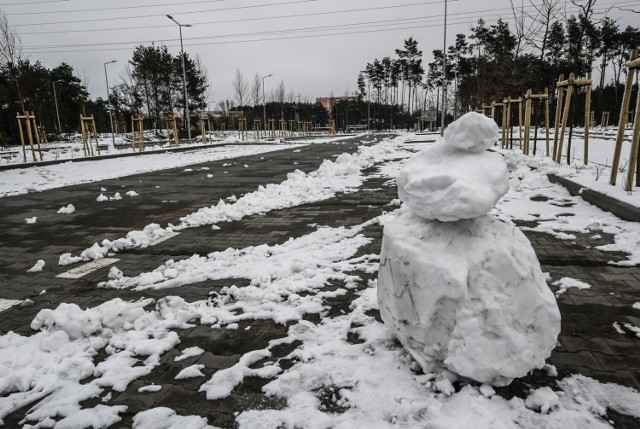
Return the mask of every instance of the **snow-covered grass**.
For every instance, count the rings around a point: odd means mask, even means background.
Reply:
[[[612,175],[611,170],[615,149],[617,128],[609,127],[605,129],[595,128],[591,130],[589,142],[589,161],[587,165],[584,164],[584,129],[576,128],[571,147],[569,162],[567,162],[567,151],[568,135],[566,135],[563,150],[563,159],[560,165],[553,163],[544,153],[545,142],[543,133],[538,135],[538,151],[536,155],[529,156],[536,159],[535,163],[544,167],[546,172],[566,177],[579,184],[636,207],[640,207],[640,198],[637,187],[632,192],[628,192],[624,189],[627,179],[627,175],[631,146],[630,141],[633,130],[629,128],[625,130],[625,139],[622,145],[619,167],[616,173],[616,186],[609,185],[609,181]],[[550,138],[551,150],[553,145],[553,129]],[[514,153],[520,153],[520,149],[514,149]],[[517,135],[517,128],[514,128],[514,136]]]
[[[560,167],[547,158],[524,156],[520,151],[502,151],[511,169],[511,189],[497,205],[496,213],[504,219],[538,222],[537,226],[525,229],[549,233],[559,238],[569,240],[576,239],[572,232],[598,234],[602,232],[614,234],[614,244],[596,246],[597,249],[608,251],[618,251],[628,253],[628,260],[616,264],[629,266],[640,264],[640,229],[637,223],[625,221],[586,202],[579,196],[573,197],[562,185],[550,183],[546,174],[558,172],[567,167]],[[634,199],[638,200],[638,195],[634,194]]]

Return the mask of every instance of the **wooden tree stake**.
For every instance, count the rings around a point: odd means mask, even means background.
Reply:
[[[554,130],[554,139],[552,159],[555,161],[557,152],[559,133],[560,122],[562,110],[562,106],[565,88],[558,85],[558,90],[557,103],[555,115]],[[564,76],[562,73],[559,78],[559,83],[564,80]]]
[[[623,98],[618,131],[617,136],[610,181],[610,185],[615,185],[617,180],[617,175],[619,167],[625,129],[628,119],[629,106],[631,97],[635,68],[629,67],[625,86],[625,90]],[[633,65],[634,61],[638,58],[638,49],[633,49],[631,53],[631,60],[629,64]]]

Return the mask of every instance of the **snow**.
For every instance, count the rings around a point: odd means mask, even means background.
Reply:
[[[525,406],[530,409],[535,411],[539,411],[543,414],[547,413],[552,409],[558,406],[560,400],[557,394],[549,387],[543,387],[533,391],[525,400]]]
[[[33,216],[35,217],[25,218],[26,225],[27,224],[35,224],[37,221],[37,217]]]
[[[416,215],[426,219],[436,219],[442,221],[452,221],[476,217],[490,212],[499,199],[508,191],[509,185],[507,168],[501,156],[495,153],[466,151],[455,148],[445,140],[441,140],[408,161],[397,177],[398,192],[400,198]],[[497,141],[497,129],[494,135]]]
[[[495,145],[498,140],[499,133],[499,129],[495,121],[482,114],[475,112],[469,112],[451,124],[445,129],[444,136],[447,144],[459,149],[476,153],[484,151]]]
[[[26,271],[30,273],[37,272],[41,272],[43,269],[45,265],[45,261],[40,259],[34,264],[35,265]]]
[[[204,351],[201,347],[193,346],[195,347],[190,347],[183,350],[180,356],[177,356],[174,360],[175,362],[179,362],[193,357],[199,356],[204,353]]]
[[[133,419],[133,429],[216,429],[212,426],[209,426],[205,418],[194,416],[180,416],[174,411],[168,408],[162,407],[158,407],[138,413]]]
[[[178,380],[187,379],[191,378],[204,377],[202,370],[205,366],[201,364],[195,364],[181,370],[176,376],[175,379]]]
[[[151,385],[143,386],[138,389],[138,393],[153,393],[162,390],[162,385],[157,385],[153,384]]]
[[[187,302],[177,296],[131,302],[116,299],[86,310],[69,304],[40,312],[33,321],[34,333],[27,335],[7,333],[0,336],[0,418],[29,405],[23,425],[53,426],[96,427],[117,424],[126,406],[109,407],[110,389],[121,392],[135,379],[149,380],[164,353],[179,346],[180,331],[198,325],[215,330],[255,319],[266,319],[287,325],[286,337],[270,342],[265,349],[247,351],[236,365],[201,381],[201,391],[212,398],[227,398],[247,376],[266,377],[265,393],[286,400],[281,409],[242,410],[237,417],[239,428],[307,427],[364,428],[424,427],[439,429],[474,427],[485,428],[611,428],[605,417],[609,408],[640,419],[640,394],[635,390],[577,375],[558,380],[552,389],[539,390],[506,401],[489,384],[479,384],[442,369],[424,374],[409,353],[394,340],[393,332],[369,313],[378,309],[377,281],[362,282],[361,274],[377,272],[378,255],[353,256],[371,240],[361,234],[363,229],[378,223],[388,224],[408,213],[408,207],[350,228],[313,227],[317,230],[278,245],[235,249],[179,260],[158,262],[158,268],[129,277],[116,268],[102,287],[157,289],[187,285],[208,279],[247,278],[250,286],[223,288],[206,300]],[[542,225],[534,229],[552,234],[597,231],[614,235],[616,249],[632,249],[631,261],[640,256],[638,227],[633,223],[621,221],[586,204],[546,180],[547,166],[531,170],[539,162],[509,153],[511,188],[492,214],[508,223],[510,219],[539,220]],[[169,408],[155,408],[134,415],[134,428],[208,428],[207,419],[197,416],[181,416]],[[359,164],[342,178],[349,186],[338,186],[330,174],[326,181],[331,192],[320,191],[322,181],[303,180],[315,198],[328,198],[338,192],[349,192],[364,178]],[[290,186],[282,186],[283,196],[273,196],[257,189],[253,208],[257,213],[298,204],[307,200],[284,201]],[[325,300],[345,293],[357,284],[360,288],[346,313],[329,319]],[[418,145],[403,146],[403,138],[393,141],[389,153],[371,158],[370,163],[405,157]],[[155,225],[128,238],[142,247],[168,229]],[[300,343],[285,359],[293,364],[285,367],[270,354],[275,346]],[[226,204],[222,222],[234,220],[227,213],[244,215],[241,196]],[[192,347],[183,349],[176,362],[202,355],[202,348]],[[326,391],[340,413],[325,409],[318,394]],[[381,176],[396,174],[401,164],[393,160],[381,168]],[[529,200],[540,193],[556,204],[576,203],[570,208]],[[60,263],[85,259],[62,254]],[[151,393],[163,388],[152,384],[139,389]],[[567,212],[575,213],[568,223],[556,214]],[[90,398],[102,400],[103,406],[85,405]],[[0,299],[0,309],[20,302]],[[618,325],[624,334],[631,334],[631,324]],[[550,365],[543,366],[552,378],[558,375]],[[103,254],[99,245],[91,250],[96,257]],[[324,290],[329,283],[342,285],[335,290]],[[305,320],[306,314],[319,314],[317,319]],[[355,344],[348,338],[354,335],[361,340]],[[401,205],[395,200],[389,210]],[[274,204],[267,197],[280,199]]]
[[[532,368],[541,368],[555,345],[560,329],[560,315],[553,295],[546,284],[534,251],[525,236],[515,228],[487,215],[472,219],[455,222],[424,221],[404,207],[391,222],[385,224],[378,286],[381,316],[427,374],[444,367],[460,375],[486,384],[507,385],[513,378],[526,375]]]
[[[556,297],[557,297],[565,293],[569,288],[586,289],[590,289],[591,285],[582,281],[575,279],[566,277],[554,282],[553,281],[553,285],[559,287],[559,289],[556,293]]]
[[[378,162],[408,155],[406,149],[398,147],[398,143],[404,141],[404,137],[393,141],[387,139],[373,146],[361,146],[355,154],[343,153],[333,161],[325,160],[317,170],[307,173],[297,170],[289,173],[286,180],[278,184],[261,185],[256,191],[248,193],[239,198],[230,198],[228,202],[221,199],[216,205],[200,209],[196,212],[181,218],[179,225],[170,225],[164,228],[157,224],[149,224],[141,231],[131,231],[126,236],[112,241],[106,239],[81,252],[82,260],[87,261],[105,257],[108,253],[130,248],[147,247],[152,240],[181,229],[234,221],[238,221],[246,216],[328,199],[339,193],[349,192],[361,185],[364,179],[362,171]]]
[[[503,220],[534,221],[538,224],[533,227],[524,227],[520,229],[546,233],[562,237],[574,232],[581,233],[602,232],[613,235],[614,243],[594,247],[603,251],[620,251],[628,254],[626,261],[612,263],[613,265],[632,266],[640,263],[640,229],[635,222],[625,221],[586,202],[579,196],[572,196],[563,186],[549,182],[547,174],[558,173],[559,166],[546,158],[528,157],[516,151],[501,151],[504,155],[510,171],[511,190],[497,204],[495,213]]]
[[[59,256],[59,265],[63,265],[61,266],[73,264],[79,262],[83,260],[84,259],[80,256],[75,257],[70,254],[72,253],[65,253]]]
[[[500,155],[484,151],[498,140],[498,129],[493,121],[477,113],[468,113],[448,127],[444,139],[409,160],[397,176],[399,197],[405,204],[385,226],[380,261],[378,289],[381,317],[426,373],[445,369],[481,383],[503,386],[537,368],[542,368],[555,346],[560,330],[560,314],[555,300],[547,285],[533,248],[521,231],[487,214],[510,187],[506,164]],[[435,384],[439,391],[449,395],[454,391],[448,379]]]
[[[105,196],[104,194],[100,194],[96,199],[97,202],[102,202],[109,201],[109,197]]]
[[[68,204],[68,205],[61,208],[56,212],[59,214],[71,214],[75,212],[75,208],[73,204]]]
[[[93,408],[81,409],[80,402],[101,395],[105,386],[117,391],[124,391],[130,382],[151,372],[159,363],[160,356],[175,346],[179,341],[177,334],[169,329],[189,326],[184,322],[178,322],[174,313],[164,318],[161,309],[168,305],[181,305],[178,300],[164,299],[155,303],[159,311],[147,312],[143,308],[154,303],[150,300],[128,303],[119,299],[114,299],[96,307],[83,310],[74,304],[61,304],[54,310],[41,310],[31,323],[31,328],[40,331],[30,336],[24,336],[10,332],[0,337],[0,375],[0,421],[8,414],[28,404],[46,397],[31,408],[25,418],[27,422],[38,422],[58,416],[68,419],[69,427],[84,427],[88,426],[104,427],[119,421],[118,414],[124,411],[126,407],[108,407],[100,405]],[[103,348],[107,356],[102,362],[93,362],[95,355]]]
[[[210,380],[205,383],[200,387],[199,392],[206,392],[206,399],[213,400],[227,397],[240,382],[246,377],[272,378],[282,371],[277,365],[267,365],[257,369],[252,369],[249,366],[260,360],[271,356],[271,352],[266,349],[249,352],[242,356],[239,362],[230,368],[217,371]]]
[[[640,302],[635,302],[637,303],[634,303],[632,307],[635,309],[640,310]]]
[[[77,162],[70,161],[65,163],[45,166],[36,165],[25,169],[15,169],[0,171],[0,197],[16,195],[73,185],[115,178],[123,176],[191,165],[196,163],[211,162],[232,157],[252,155],[311,144],[308,142],[296,142],[296,144],[253,145],[221,146],[184,152],[166,153],[158,152],[142,155],[111,159],[105,159]],[[100,192],[105,193],[106,189],[102,188]]]

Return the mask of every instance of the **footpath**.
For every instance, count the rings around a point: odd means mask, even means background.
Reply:
[[[174,289],[136,291],[97,288],[98,283],[107,280],[108,266],[76,279],[55,277],[73,267],[57,265],[61,253],[76,254],[104,238],[115,239],[153,222],[164,225],[221,199],[253,191],[259,186],[283,181],[295,168],[307,172],[317,169],[323,160],[357,150],[363,138],[349,140],[201,164],[189,167],[138,175],[2,199],[0,214],[0,298],[25,301],[0,313],[0,336],[10,331],[32,336],[30,323],[40,310],[57,307],[61,303],[75,303],[85,309],[115,298],[130,300],[178,296],[190,302],[204,299],[226,286],[248,286],[246,279],[209,280]],[[640,300],[640,272],[637,267],[611,266],[608,261],[624,260],[624,255],[595,250],[588,233],[570,242],[557,239],[550,235],[526,231],[545,271],[551,274],[549,283],[567,276],[590,283],[591,289],[572,288],[558,298],[563,328],[556,348],[548,362],[557,368],[558,377],[551,377],[544,371],[535,371],[496,392],[505,398],[526,396],[528,389],[554,385],[558,378],[578,373],[605,382],[613,382],[640,390],[640,339],[625,331],[624,322],[640,327],[640,318],[631,306]],[[183,415],[205,416],[211,425],[232,428],[239,412],[252,409],[275,409],[284,406],[281,400],[264,394],[261,388],[271,380],[247,376],[226,399],[208,400],[198,390],[204,379],[175,380],[176,374],[188,366],[201,363],[207,380],[217,371],[234,366],[245,353],[266,347],[269,341],[286,336],[287,326],[269,319],[243,320],[236,331],[203,325],[177,330],[181,347],[200,346],[206,353],[176,363],[177,349],[165,353],[154,371],[130,384],[124,392],[113,392],[108,405],[125,405],[129,407],[115,427],[131,427],[134,414],[155,407],[168,407]],[[388,204],[398,196],[393,181],[376,175],[377,166],[365,172],[372,175],[357,191],[330,199],[219,224],[220,231],[207,226],[185,229],[178,235],[148,248],[118,252],[118,268],[130,275],[150,271],[169,259],[179,260],[229,248],[281,244],[314,231],[319,224],[334,227],[359,225],[395,208]],[[356,287],[341,295],[321,298],[328,310],[321,317],[335,317],[348,311],[356,293],[377,277],[377,273],[360,274]],[[373,240],[355,255],[379,254],[383,228],[376,224],[366,227],[361,233]],[[140,195],[137,200],[124,199],[100,206],[95,200],[103,188],[110,193],[133,189]],[[273,347],[270,360],[278,360],[283,371],[295,363],[285,359],[299,344],[294,343]],[[638,428],[640,422],[609,409],[607,417],[618,428]],[[18,427],[33,403],[4,418],[5,428]],[[332,392],[318,391],[317,396],[328,411],[341,412],[332,400]],[[78,212],[61,220],[56,210],[72,202]],[[45,270],[36,274],[25,272],[39,259],[45,260]],[[159,392],[138,393],[139,388],[153,383],[164,385]],[[90,408],[104,401],[100,398],[81,404]],[[25,225],[25,218],[38,216],[37,225]],[[596,244],[600,245],[612,240],[604,233]],[[321,315],[307,315],[307,320],[317,323]],[[322,290],[334,290],[342,286],[334,283]],[[354,334],[351,339],[355,344],[362,341]],[[206,174],[214,174],[214,179],[205,180]]]

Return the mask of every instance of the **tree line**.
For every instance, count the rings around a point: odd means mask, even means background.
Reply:
[[[433,60],[428,63],[425,71],[422,65],[422,54],[413,38],[405,40],[403,49],[396,49],[396,58],[388,57],[368,63],[358,77],[358,86],[361,96],[369,96],[381,105],[397,105],[409,114],[440,110],[440,90],[444,84],[446,89],[448,110],[451,118],[509,96],[516,97],[525,94],[528,89],[542,93],[547,87],[553,95],[558,76],[573,73],[580,77],[596,71],[599,76],[594,83],[593,108],[598,116],[603,111],[611,112],[613,122],[617,120],[622,92],[624,67],[631,50],[640,46],[640,28],[631,26],[620,28],[615,20],[597,11],[597,0],[576,1],[548,0],[531,0],[528,5],[513,8],[513,25],[499,18],[493,25],[481,19],[471,29],[469,34],[457,34],[446,52],[446,70],[443,70],[444,61],[443,50],[432,50]],[[629,9],[628,13],[640,14],[638,10]],[[576,13],[566,13],[570,9]]]

